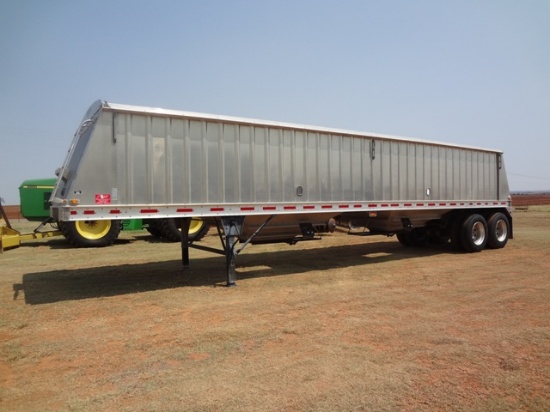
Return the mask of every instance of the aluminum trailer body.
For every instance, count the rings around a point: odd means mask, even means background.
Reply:
[[[472,215],[483,216],[484,229],[491,241],[491,231],[506,232],[505,241],[512,237],[511,200],[502,151],[352,131],[189,112],[123,105],[97,101],[90,107],[76,133],[62,168],[58,170],[58,180],[51,198],[51,217],[60,221],[177,218],[200,218],[217,222],[225,238],[246,243],[303,240],[332,229],[335,222],[361,228],[365,234],[402,234],[402,243],[412,243],[429,228],[467,247],[460,238],[476,234],[463,235],[462,224]],[[495,213],[506,218],[505,227],[492,228],[489,221]]]

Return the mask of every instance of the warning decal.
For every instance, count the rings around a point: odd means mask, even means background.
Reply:
[[[111,195],[109,194],[95,194],[95,204],[103,204],[101,205],[107,204],[111,204]]]

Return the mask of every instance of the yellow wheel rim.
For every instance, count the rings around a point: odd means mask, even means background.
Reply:
[[[107,220],[102,220],[100,221],[95,220],[91,221],[79,221],[75,222],[75,226],[77,231],[82,237],[86,239],[93,240],[100,239],[107,235],[107,234],[111,228],[111,221]]]
[[[191,221],[188,233],[191,235],[196,233],[201,230],[202,226],[203,228],[204,223],[202,220],[198,219],[193,219]]]

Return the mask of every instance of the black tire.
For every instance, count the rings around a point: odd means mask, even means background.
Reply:
[[[146,229],[153,237],[160,238],[162,237],[162,235],[160,231],[157,227],[147,227]]]
[[[470,252],[479,252],[486,247],[488,240],[488,230],[487,223],[484,218],[484,217],[478,214],[472,214],[465,219],[461,227],[461,242],[465,251]]]
[[[102,220],[91,220],[87,221],[59,222],[59,227],[65,238],[73,245],[79,247],[103,247],[111,245],[117,239],[121,229],[121,225],[120,221]]]
[[[510,232],[510,225],[509,220],[506,215],[500,212],[497,212],[492,215],[487,222],[488,228],[488,242],[487,247],[493,249],[503,248],[506,244],[509,238]]]
[[[463,217],[460,215],[455,215],[453,219],[450,224],[448,231],[451,247],[454,251],[463,253],[464,249],[461,238],[461,229],[463,222]]]
[[[160,232],[163,238],[172,242],[181,242],[181,218],[169,218],[165,219],[160,219],[158,226]],[[189,241],[198,241],[204,237],[208,231],[210,226],[201,219],[192,219],[189,231]]]

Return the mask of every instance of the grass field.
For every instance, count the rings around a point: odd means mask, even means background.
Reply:
[[[456,254],[448,246],[414,249],[402,247],[395,238],[350,236],[338,232],[325,236],[323,240],[298,244],[251,246],[237,260],[238,287],[219,287],[225,281],[223,257],[191,249],[191,272],[182,273],[179,245],[156,242],[144,232],[124,233],[113,247],[98,249],[74,249],[61,238],[30,243],[0,255],[0,411],[451,411],[550,411],[550,206],[528,208],[514,213],[514,237],[503,250],[488,250],[475,254]],[[202,242],[217,247],[218,240],[212,232]]]

